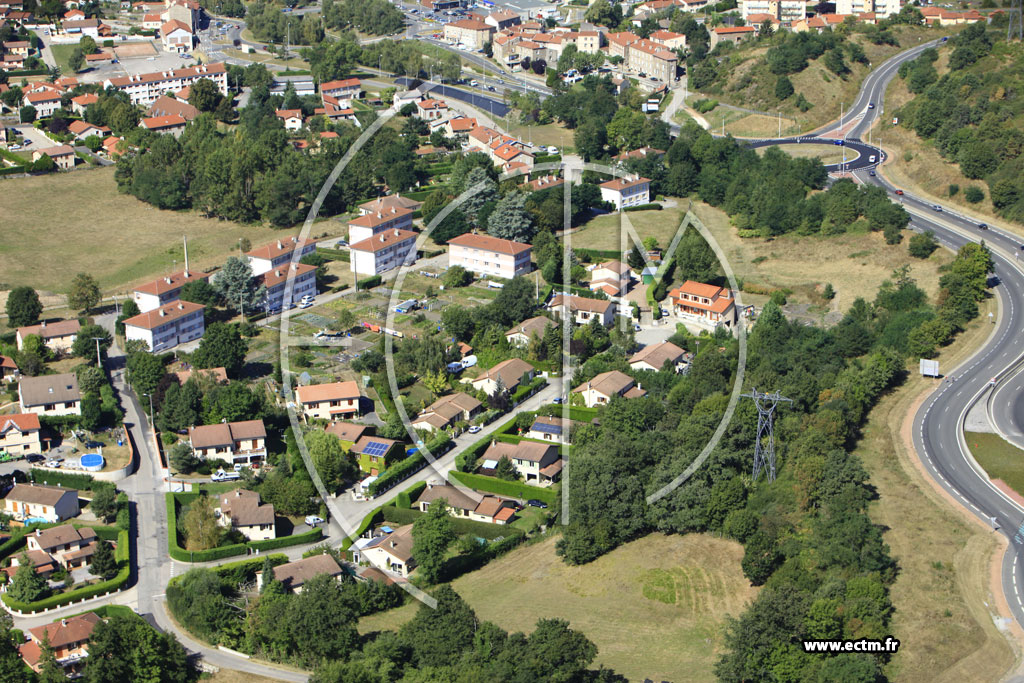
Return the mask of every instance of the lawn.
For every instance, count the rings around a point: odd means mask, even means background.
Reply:
[[[989,433],[966,432],[965,436],[969,447],[974,457],[984,470],[994,479],[1000,479],[1018,493],[1024,492],[1024,451],[1009,443],[997,434]]]
[[[844,161],[849,162],[859,157],[858,153],[852,149],[847,150],[845,160],[843,149],[833,144],[797,144],[780,146],[781,150],[790,156],[796,158],[819,158],[824,165],[836,164]],[[762,156],[770,147],[762,147],[755,150]]]
[[[755,138],[778,137],[780,128],[780,119],[776,117],[748,113],[727,107],[722,104],[714,109],[702,115],[710,126],[710,130],[715,134],[720,134],[724,128],[725,132],[738,137],[750,137]],[[789,117],[781,117],[781,132],[783,136],[794,135],[802,132],[796,121]],[[679,110],[675,116],[680,123],[685,123],[690,117],[685,111]],[[690,97],[687,103],[692,107],[695,102],[706,98],[702,95],[695,95]]]
[[[68,62],[71,55],[75,49],[80,46],[76,43],[72,44],[51,44],[50,47],[57,65],[62,75],[71,75],[76,72],[70,67]]]
[[[499,124],[506,128],[508,134],[521,140],[529,142],[535,145],[548,146],[552,145],[558,148],[560,152],[572,151],[574,143],[574,131],[567,129],[564,125],[555,123],[542,125],[524,125],[517,123],[512,123],[507,126],[498,119]]]
[[[592,219],[582,228],[572,233],[567,240],[567,245],[602,251],[622,251],[622,233],[620,226],[620,215],[623,227],[628,219],[641,240],[651,237],[656,238],[660,247],[667,248],[682,222],[688,200],[680,199],[679,201],[683,208],[672,208],[659,211],[641,211],[605,214]],[[626,241],[627,249],[632,247],[632,243],[627,236]]]
[[[938,493],[936,485],[923,472],[912,449],[910,416],[916,411],[916,400],[934,384],[913,373],[904,385],[884,397],[870,414],[855,452],[861,458],[879,495],[870,508],[871,520],[884,530],[884,539],[899,567],[891,591],[894,610],[890,631],[902,645],[885,670],[888,680],[917,683],[1000,680],[1014,664],[1014,652],[994,622],[997,617],[993,608],[991,561],[998,545],[993,534],[947,495]],[[940,362],[948,368],[964,361],[988,336],[987,312],[995,309],[994,301],[984,302],[980,315],[955,342],[941,351]]]
[[[597,663],[611,668],[631,680],[714,681],[712,667],[722,649],[722,628],[727,615],[738,616],[756,593],[739,569],[742,548],[733,542],[705,535],[668,536],[653,534],[619,548],[590,564],[579,567],[566,566],[555,553],[555,538],[516,550],[453,582],[453,588],[469,602],[480,619],[492,621],[508,631],[532,632],[539,618],[565,618],[598,646]],[[412,604],[360,620],[360,632],[395,628],[412,616],[419,605]]]
[[[0,215],[4,216],[0,240],[0,288],[25,284],[49,292],[64,292],[75,272],[90,272],[105,293],[127,293],[131,285],[183,267],[182,236],[188,236],[191,268],[210,268],[221,265],[227,256],[237,252],[239,239],[246,236],[254,246],[282,235],[281,231],[202,217],[196,212],[161,211],[117,190],[113,167],[46,176],[8,180],[0,204]],[[41,254],[47,263],[60,263],[60,268],[39,268]]]

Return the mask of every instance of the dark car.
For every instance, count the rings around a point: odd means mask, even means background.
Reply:
[[[548,506],[545,502],[535,499],[531,499],[526,502],[528,506],[534,507],[542,509],[546,509]]]
[[[982,223],[978,225],[978,228],[981,230],[987,230],[988,228],[987,224],[983,223]]]
[[[874,109],[875,107],[874,103],[873,102],[869,102],[868,107],[870,109]]]
[[[844,140],[840,139],[836,139],[833,144],[835,145],[842,146],[845,144]]]
[[[876,174],[874,170],[870,170],[869,172],[869,176],[874,177],[876,176]]]
[[[31,453],[26,456],[26,461],[30,463],[38,462],[42,462],[45,458],[42,454],[35,453]]]
[[[939,205],[935,204],[936,205],[932,205],[932,209],[936,212],[942,212],[943,208]]]

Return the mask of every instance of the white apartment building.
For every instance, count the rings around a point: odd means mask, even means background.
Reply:
[[[449,267],[458,265],[475,274],[510,279],[519,275],[525,275],[530,272],[532,245],[520,243],[487,235],[471,234],[467,233],[456,237],[448,241],[449,251]]]
[[[776,24],[783,24],[790,25],[805,18],[806,10],[804,0],[741,0],[740,7],[744,21],[751,15],[762,14],[767,14],[774,18]],[[870,4],[873,0],[836,0],[837,13],[844,13],[840,8],[842,2],[862,2]]]
[[[406,230],[395,229],[391,231],[379,233],[369,238],[350,245],[350,269],[358,275],[370,276],[380,274],[400,266],[412,264],[416,258],[415,244],[418,233]]]
[[[282,309],[285,305],[285,288],[290,273],[293,282],[291,295],[288,304],[298,303],[305,295],[316,296],[317,292],[316,283],[316,265],[299,263],[288,266],[283,266],[257,276],[266,289],[264,304],[267,309],[272,312]]]
[[[193,84],[204,77],[213,81],[222,95],[227,96],[227,71],[224,63],[214,63],[167,71],[107,78],[103,83],[104,89],[112,87],[127,93],[133,105],[148,105],[167,92],[176,92]]]
[[[208,281],[210,275],[204,272],[184,270],[136,287],[133,293],[133,299],[141,312],[147,312],[178,300],[182,287],[190,282],[201,281]]]
[[[139,339],[145,341],[149,349],[154,352],[163,351],[188,342],[201,338],[205,330],[204,315],[205,305],[178,300],[124,320],[126,340]]]
[[[308,240],[300,243],[297,237],[293,236],[285,239],[279,239],[246,252],[246,256],[253,271],[254,275],[258,276],[271,270],[283,266],[291,260],[296,249],[300,250],[299,259],[316,251],[316,240]]]
[[[395,229],[407,231],[411,231],[413,226],[413,217],[414,210],[407,208],[393,206],[389,209],[363,214],[349,221],[349,241],[351,245],[370,238],[379,233]]]
[[[615,178],[600,185],[602,200],[612,202],[619,211],[625,207],[642,205],[650,202],[650,179],[635,176],[629,179],[623,178]]]

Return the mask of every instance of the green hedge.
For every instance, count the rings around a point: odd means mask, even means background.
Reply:
[[[331,260],[341,260],[339,261],[349,262],[351,257],[350,252],[344,250],[340,250],[318,247],[315,252]]]
[[[514,527],[452,517],[453,528],[458,535],[472,535],[490,540],[498,537],[523,536],[524,532]],[[403,525],[412,524],[424,513],[414,509],[405,509],[396,507],[392,505],[385,505],[382,509],[384,520],[396,525]]]
[[[355,541],[357,539],[363,535],[378,518],[382,517],[382,511],[384,506],[379,506],[365,516],[351,537],[348,537],[343,540],[340,547],[343,550],[347,551]]]
[[[431,194],[439,190],[445,190],[448,188],[443,185],[436,185],[425,189],[413,192],[409,192],[403,195],[407,198],[422,202]]]
[[[12,599],[6,593],[0,596],[6,606],[12,610],[24,613],[34,613],[101,595],[111,591],[119,590],[130,578],[131,566],[127,561],[130,553],[130,543],[128,531],[120,531],[118,535],[118,544],[115,557],[119,563],[124,563],[117,575],[112,579],[56,595],[30,603],[23,602]]]
[[[393,502],[396,507],[403,508],[411,508],[413,503],[421,494],[426,487],[426,482],[420,482],[401,492],[400,492]]]
[[[357,289],[370,289],[380,285],[383,281],[381,275],[373,275],[375,276],[356,281]]]
[[[546,384],[547,382],[546,377],[538,376],[528,385],[519,387],[512,395],[510,399],[513,405],[517,404]]]
[[[653,203],[645,204],[623,208],[624,212],[639,211],[654,210],[659,211],[663,208],[661,204]]]
[[[534,157],[534,164],[561,162],[562,156],[559,154],[555,154],[553,155],[542,155]]]
[[[49,485],[61,486],[67,488],[82,490],[91,490],[97,481],[92,476],[84,474],[65,472],[54,470],[41,470],[34,468],[29,471],[29,478],[35,483],[45,483]]]
[[[244,554],[249,550],[268,550],[307,543],[314,543],[322,538],[322,530],[318,528],[302,533],[268,540],[234,544],[198,551],[188,551],[178,544],[176,519],[178,505],[189,503],[199,497],[198,493],[169,493],[166,496],[168,524],[168,538],[169,554],[172,558],[181,562],[206,562]]]
[[[386,491],[407,478],[414,472],[421,468],[426,461],[422,452],[417,452],[392,466],[382,475],[376,480],[370,484],[368,492],[371,496],[375,496],[378,492],[382,492]]]
[[[575,247],[574,245],[573,251],[581,255],[587,255],[591,257],[591,259],[620,259],[622,255],[621,251],[607,250],[601,250]]]
[[[449,478],[465,486],[476,490],[524,499],[535,499],[543,501],[549,505],[553,505],[557,494],[553,489],[536,487],[521,483],[502,480],[492,477],[470,473],[453,471],[449,474]]]

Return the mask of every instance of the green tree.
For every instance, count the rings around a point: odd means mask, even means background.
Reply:
[[[7,592],[11,599],[23,602],[33,602],[49,596],[50,591],[47,582],[41,575],[36,572],[26,552],[23,552],[19,559],[19,564]]]
[[[171,466],[176,472],[186,474],[190,473],[198,467],[201,461],[194,453],[188,442],[184,441],[179,441],[170,448],[168,457]]]
[[[109,520],[118,512],[117,495],[117,491],[115,485],[101,485],[97,484],[93,491],[93,496],[89,506],[94,515],[98,518],[104,520]]]
[[[305,436],[305,440],[308,447],[310,456],[323,482],[330,488],[337,488],[347,479],[354,477],[356,473],[354,464],[347,456],[339,438],[335,435],[321,430],[315,430]]]
[[[97,338],[101,355],[105,354],[112,342],[111,334],[95,323],[81,327],[71,348],[72,354],[89,362],[96,362]]]
[[[448,514],[447,500],[442,497],[432,502],[425,514],[415,520],[412,532],[414,542],[412,552],[420,572],[427,582],[436,583],[440,580],[446,552],[456,536],[451,516]]]
[[[76,47],[72,51],[68,58],[68,67],[74,72],[80,72],[85,63],[85,55],[80,47]]]
[[[36,120],[37,112],[34,106],[29,105],[19,108],[19,120],[25,123],[31,123]]]
[[[506,195],[498,201],[488,220],[488,233],[493,236],[522,243],[528,243],[533,237],[536,231],[531,214],[525,208],[528,195],[524,192],[514,191]]]
[[[42,305],[36,292],[33,288],[26,286],[18,286],[11,290],[8,296],[6,304],[6,311],[8,318],[8,326],[14,328],[38,324],[42,309]]]
[[[73,278],[68,295],[68,304],[72,309],[82,311],[87,311],[95,307],[101,301],[101,294],[98,285],[95,280],[91,275],[84,273],[79,273]]]
[[[148,352],[143,351],[130,354],[127,362],[128,380],[132,387],[138,395],[149,394],[154,394],[166,374],[164,366],[160,358]]]
[[[248,344],[241,336],[236,325],[224,323],[214,323],[207,327],[198,347],[193,355],[192,360],[196,368],[206,369],[220,367],[224,367],[229,377],[237,377],[241,372],[244,365]]]
[[[910,255],[922,259],[928,258],[939,246],[932,231],[926,231],[928,232],[916,234],[910,238],[908,248]]]
[[[44,631],[40,650],[38,683],[65,683],[67,680],[67,676],[63,669],[57,662],[54,651],[51,645],[48,632]]]
[[[778,77],[775,88],[775,97],[779,100],[784,100],[790,97],[794,92],[794,88],[791,81],[786,75],[783,75]]]
[[[972,185],[966,188],[964,194],[965,200],[969,203],[975,204],[981,202],[985,196],[983,190],[976,186]]]
[[[146,622],[133,615],[115,614],[100,622],[94,627],[89,643],[89,653],[83,673],[83,683],[121,683],[125,681],[144,681],[148,683],[188,683],[194,679],[195,673],[187,658],[187,653],[172,633],[159,633]]]
[[[219,102],[221,96],[217,87],[211,79],[203,78],[191,84],[189,93],[188,102],[202,112],[210,112],[215,110]]]
[[[0,615],[0,680],[7,681],[19,681],[25,674],[25,665],[19,654],[17,647],[23,642],[20,637],[16,639],[12,632],[13,626],[13,619],[4,609]]]
[[[247,309],[252,312],[263,297],[265,292],[265,288],[257,285],[251,266],[246,259],[231,256],[226,261],[213,286],[229,307],[241,312]]]
[[[453,337],[458,341],[467,341],[471,339],[474,333],[475,325],[472,312],[468,309],[457,304],[453,304],[442,309],[441,314],[442,324],[447,333]]]
[[[91,36],[85,35],[79,40],[79,46],[85,55],[98,53],[98,47],[95,41]]]
[[[698,282],[709,283],[718,278],[721,268],[714,251],[697,230],[689,229],[684,234],[679,243],[676,253],[676,278],[683,280],[692,280]]]
[[[345,308],[341,308],[336,312],[334,321],[328,325],[332,330],[346,332],[352,328],[356,322],[356,315],[351,309]]]
[[[81,410],[80,423],[82,428],[90,432],[97,432],[103,425],[103,420],[102,407],[100,399],[96,394],[86,394],[82,397],[81,404]]]
[[[449,267],[442,277],[442,282],[446,289],[463,287],[469,284],[472,278],[471,274],[461,265],[454,265]]]
[[[187,550],[204,550],[216,547],[219,543],[222,533],[222,529],[215,515],[211,499],[206,496],[200,496],[190,504],[184,518],[184,526]]]
[[[179,296],[180,300],[201,304],[207,306],[215,306],[219,301],[219,295],[214,287],[205,280],[195,280],[182,286]]]
[[[834,298],[836,293],[834,288],[831,283],[826,283],[822,295],[825,299],[830,301]]]
[[[511,461],[507,456],[502,456],[495,467],[494,476],[500,479],[510,481],[516,481],[520,479],[519,473],[514,466]]]
[[[115,323],[115,333],[124,337],[125,331],[124,321],[139,314],[141,312],[137,305],[133,300],[129,299],[121,306],[121,311]]]
[[[96,541],[96,548],[89,569],[90,573],[104,580],[108,580],[114,578],[117,574],[119,570],[112,546],[106,541],[101,539]]]

